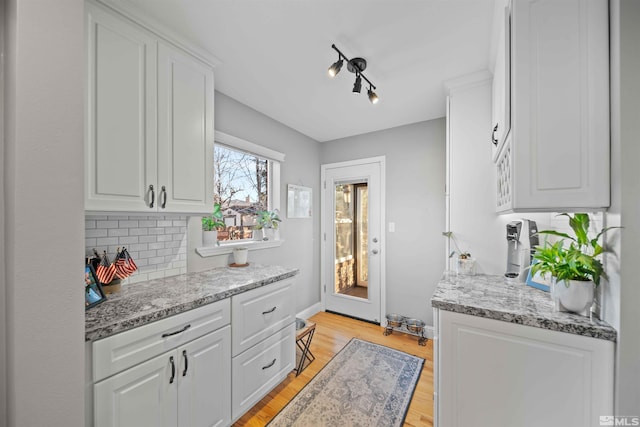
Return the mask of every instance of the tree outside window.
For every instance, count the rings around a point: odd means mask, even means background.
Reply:
[[[270,161],[252,154],[232,149],[223,145],[216,144],[214,148],[214,174],[215,178],[214,191],[214,203],[220,204],[226,228],[218,231],[218,240],[223,241],[247,239],[252,239],[257,212],[268,209],[270,166]]]

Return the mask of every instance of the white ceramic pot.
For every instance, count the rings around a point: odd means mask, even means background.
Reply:
[[[211,247],[216,246],[217,242],[217,230],[214,230],[210,231],[203,231],[203,245],[206,247]]]
[[[243,265],[247,263],[248,257],[248,249],[246,248],[234,248],[233,252],[234,262],[237,265]]]
[[[590,309],[593,302],[595,284],[591,281],[584,281],[570,280],[568,281],[558,281],[553,285],[552,292],[552,297],[557,311],[565,311],[577,313],[588,317],[590,314]]]

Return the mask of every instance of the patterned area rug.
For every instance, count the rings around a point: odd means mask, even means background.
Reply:
[[[274,427],[295,426],[304,427],[352,427],[359,426],[366,427],[375,426],[384,427],[401,426],[405,418],[407,410],[422,369],[424,359],[390,348],[353,338],[287,405],[267,426]]]

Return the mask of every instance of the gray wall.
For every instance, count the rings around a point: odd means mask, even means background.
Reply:
[[[396,313],[421,319],[429,325],[433,324],[430,300],[436,284],[443,272],[444,260],[444,239],[441,235],[445,225],[444,191],[445,187],[445,119],[438,119],[327,142],[321,145],[321,163],[325,164],[384,155],[386,159],[386,221],[396,223],[396,233],[386,232],[386,285],[387,313]]]
[[[5,263],[6,309],[1,315],[6,319],[7,359],[7,392],[0,397],[7,400],[6,412],[0,412],[0,424],[11,426],[57,426],[78,427],[84,425],[84,305],[82,292],[78,292],[83,271],[81,260],[84,254],[83,173],[84,64],[83,19],[84,4],[82,0],[40,1],[6,0],[6,20],[0,26],[6,35],[4,157],[1,169],[4,176],[4,207],[5,235],[0,244],[4,245]]]
[[[319,182],[320,176],[319,153],[319,144],[312,139],[248,107],[221,93],[215,92],[215,129],[223,132],[286,154],[285,160],[281,166],[281,203],[280,210],[283,221],[280,226],[280,237],[286,241],[281,247],[264,250],[250,251],[249,262],[273,264],[300,268],[300,273],[297,277],[296,310],[301,311],[320,301],[319,266]],[[286,184],[302,185],[313,189],[313,214],[311,219],[286,219]],[[202,258],[194,252],[194,245],[200,232],[200,219],[194,217],[189,220],[188,256],[187,261],[189,271],[196,271],[224,265],[229,262],[229,255]]]
[[[637,78],[640,73],[640,56],[637,51],[640,40],[640,3],[636,0],[612,0],[611,4],[611,81],[612,187],[612,205],[607,214],[608,225],[624,225],[620,233],[610,233],[613,237],[612,245],[618,256],[608,258],[607,269],[609,276],[605,312],[606,320],[618,330],[616,374],[616,415],[640,415],[640,371],[637,366],[640,359],[640,324],[638,312],[640,305],[640,287],[638,281],[637,261],[640,256],[640,184],[640,171],[637,166],[640,155],[640,146],[638,139],[640,132],[640,83]]]

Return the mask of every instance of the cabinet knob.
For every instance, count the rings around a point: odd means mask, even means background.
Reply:
[[[169,382],[171,385],[174,381],[175,377],[175,372],[176,368],[175,366],[174,357],[172,356],[170,357],[171,371],[171,377]]]
[[[149,190],[151,194],[151,198],[149,206],[149,208],[153,208],[154,207],[155,199],[155,194],[154,187],[153,185],[149,185]]]
[[[161,204],[161,208],[165,208],[167,200],[167,194],[166,187],[162,185],[160,195],[160,199],[162,200]]]
[[[495,134],[498,130],[498,124],[497,122],[493,129],[492,134],[492,143],[496,146],[498,145],[498,141],[495,136]]]

